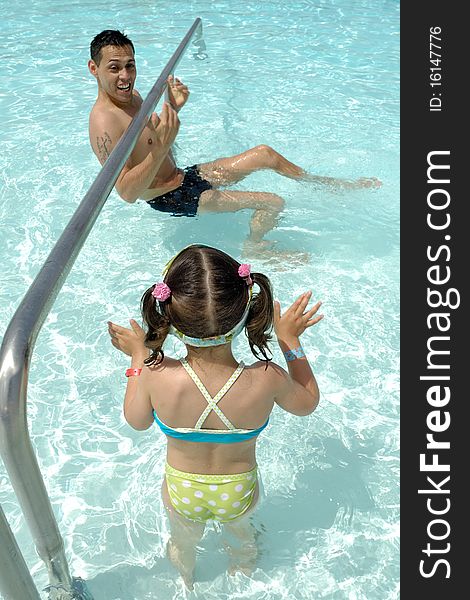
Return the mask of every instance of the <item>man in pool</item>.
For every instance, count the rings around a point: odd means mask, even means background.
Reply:
[[[152,208],[178,216],[192,216],[206,212],[232,212],[252,208],[254,212],[250,225],[249,241],[254,248],[264,246],[263,236],[274,227],[284,206],[283,198],[273,193],[226,190],[219,189],[241,180],[252,172],[263,169],[270,169],[283,176],[348,189],[360,187],[378,187],[381,183],[374,178],[351,181],[310,175],[267,145],[259,145],[235,156],[217,159],[211,162],[198,164],[181,169],[177,167],[171,148],[178,133],[180,123],[178,113],[188,100],[189,90],[179,79],[170,77],[168,81],[168,102],[164,102],[160,115],[153,113],[116,181],[116,190],[126,202],[133,203],[139,198],[145,200]],[[98,95],[89,117],[89,136],[91,145],[100,162],[104,163],[142,105],[142,98],[134,87],[136,76],[136,65],[133,42],[119,31],[104,30],[91,41],[88,67],[98,84]]]

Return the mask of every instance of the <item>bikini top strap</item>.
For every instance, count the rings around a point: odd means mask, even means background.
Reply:
[[[213,410],[229,430],[236,430],[235,426],[230,422],[217,405],[217,404],[239,377],[245,366],[241,360],[237,368],[225,384],[214,397],[211,397],[209,393],[200,379],[184,357],[180,362],[192,379],[206,400],[208,405],[199,418],[194,428],[195,429],[201,429],[211,410]]]

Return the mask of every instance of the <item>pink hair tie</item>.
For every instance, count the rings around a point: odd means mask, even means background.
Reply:
[[[171,291],[167,284],[163,282],[161,282],[156,284],[152,292],[152,296],[156,298],[157,300],[162,301],[162,302],[167,300],[170,296],[171,295]]]
[[[246,284],[249,286],[253,284],[253,282],[251,276],[250,277],[251,271],[251,265],[249,264],[241,264],[238,269],[238,275],[241,277],[246,279]]]

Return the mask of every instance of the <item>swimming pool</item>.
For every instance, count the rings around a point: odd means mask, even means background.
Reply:
[[[254,579],[226,577],[226,560],[217,531],[209,531],[202,543],[193,598],[307,598],[387,600],[398,597],[398,464],[398,329],[398,140],[398,3],[394,1],[247,2],[238,8],[227,2],[114,2],[112,11],[89,1],[23,0],[10,7],[9,19],[1,24],[6,51],[0,96],[2,131],[0,218],[2,225],[0,308],[1,336],[22,297],[100,168],[86,139],[88,115],[97,87],[86,68],[89,40],[105,27],[124,29],[137,47],[138,89],[145,95],[196,16],[203,18],[207,59],[184,58],[177,73],[191,87],[191,100],[182,112],[177,156],[181,166],[232,154],[265,142],[313,173],[344,177],[377,176],[385,183],[380,190],[336,194],[267,173],[257,173],[236,185],[237,189],[274,191],[285,197],[287,208],[279,227],[268,236],[285,248],[307,250],[313,258],[308,265],[252,266],[270,275],[278,297],[285,306],[302,290],[311,289],[324,303],[325,320],[306,335],[304,346],[313,362],[323,396],[318,410],[305,420],[276,411],[259,445],[259,459],[267,498],[256,516],[262,554]],[[142,204],[128,206],[113,192],[99,217],[38,338],[30,374],[28,413],[31,435],[65,543],[73,575],[85,577],[97,600],[168,599],[185,595],[176,574],[164,556],[168,530],[159,493],[165,442],[155,429],[142,433],[132,431],[122,418],[125,359],[109,345],[105,321],[137,317],[141,292],[159,276],[161,267],[180,246],[195,241],[215,245],[238,257],[250,223],[248,212],[181,220],[151,210]],[[46,572],[37,556],[4,469],[0,463],[0,500],[39,589],[47,584]],[[250,360],[250,353],[237,341],[239,359]],[[175,341],[167,347],[170,354],[182,351]]]

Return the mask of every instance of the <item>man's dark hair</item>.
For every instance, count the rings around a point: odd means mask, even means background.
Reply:
[[[95,36],[90,45],[90,52],[91,58],[98,66],[101,60],[101,51],[103,47],[110,46],[116,46],[121,47],[129,45],[135,53],[134,45],[131,40],[124,34],[117,30],[105,30]]]

